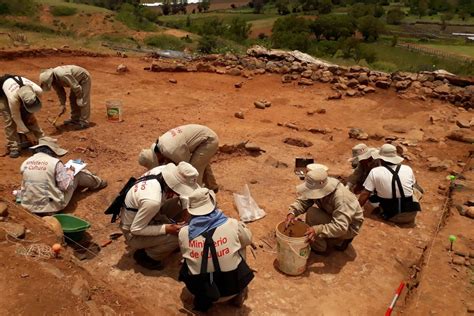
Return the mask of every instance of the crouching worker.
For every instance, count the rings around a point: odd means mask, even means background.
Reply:
[[[292,223],[298,215],[306,213],[306,223],[310,226],[306,233],[307,238],[311,243],[312,249],[316,252],[325,252],[328,247],[328,240],[333,242],[335,250],[344,251],[352,241],[354,237],[358,234],[363,222],[363,211],[358,202],[356,196],[352,193],[340,182],[336,179],[328,176],[326,171],[322,168],[318,168],[308,172],[305,178],[305,182],[296,187],[297,191],[300,196],[289,208],[289,213],[286,220],[288,225]]]
[[[373,158],[381,161],[382,165],[371,170],[363,185],[364,189],[359,197],[360,206],[364,206],[369,198],[371,202],[379,203],[380,216],[385,220],[400,224],[414,224],[417,212],[421,210],[419,202],[422,194],[422,189],[417,185],[413,171],[409,166],[400,164],[404,159],[398,155],[396,147],[390,144],[384,144],[378,152],[373,153]]]
[[[129,189],[125,196],[124,204],[121,211],[121,226],[127,245],[135,251],[133,257],[138,264],[148,269],[160,271],[163,267],[162,260],[179,248],[177,235],[182,225],[176,223],[181,221],[183,217],[183,209],[179,203],[164,203],[171,200],[178,201],[177,196],[189,196],[197,187],[198,171],[188,163],[182,162],[177,166],[172,163],[154,168],[143,175]]]
[[[34,155],[23,162],[20,170],[23,176],[22,185],[22,194],[21,205],[25,208],[34,213],[45,215],[58,212],[64,209],[70,201],[76,188],[83,187],[93,190],[98,190],[107,186],[107,182],[85,169],[80,171],[75,174],[74,168],[66,168],[64,164],[57,158],[66,154],[67,150],[60,148],[55,139],[48,137],[39,138],[39,144],[29,148],[34,151]]]
[[[179,245],[185,261],[180,272],[179,280],[184,282],[187,288],[194,296],[194,309],[205,312],[212,306],[213,302],[221,302],[228,301],[238,307],[242,306],[247,294],[247,286],[254,277],[253,272],[248,266],[245,260],[245,247],[251,244],[252,234],[245,224],[234,219],[226,217],[217,207],[214,193],[206,188],[199,188],[189,196],[189,207],[188,211],[192,217],[188,226],[183,227],[179,233]]]

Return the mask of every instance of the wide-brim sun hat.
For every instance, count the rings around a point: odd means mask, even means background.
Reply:
[[[369,148],[366,144],[362,143],[355,145],[352,149],[352,157],[348,159],[348,163],[349,162],[359,161],[359,156],[366,154],[368,152]]]
[[[307,171],[315,170],[319,168],[321,168],[325,170],[326,172],[330,169],[325,165],[316,163],[311,163],[306,166]]]
[[[361,161],[366,160],[372,157],[374,153],[378,152],[379,149],[371,147],[369,147],[367,151],[368,152],[366,152],[362,154],[357,157],[356,157],[358,161]]]
[[[50,68],[50,69],[43,70],[40,74],[39,78],[40,86],[44,89],[48,91],[51,89],[53,78],[53,69]]]
[[[328,177],[327,171],[322,168],[318,168],[310,171],[306,174],[305,182],[301,184],[296,187],[297,193],[304,199],[319,199],[324,197],[332,193],[336,188],[339,182],[336,178]]]
[[[388,162],[394,164],[399,164],[405,159],[401,157],[400,157],[397,152],[397,148],[393,145],[389,144],[384,144],[379,150],[378,152],[373,152],[372,154],[372,158],[375,159],[380,159],[386,162]]]
[[[156,145],[154,142],[149,149],[144,149],[140,152],[138,160],[139,164],[149,170],[159,165],[158,159],[154,151],[154,149]]]
[[[190,164],[185,162],[180,162],[177,166],[172,163],[167,164],[163,170],[162,173],[164,179],[169,188],[180,195],[188,196],[195,190],[199,187],[197,183],[197,179],[199,174],[197,170]]]
[[[213,191],[206,188],[199,188],[193,192],[188,198],[189,203],[188,206],[188,211],[191,215],[196,216],[201,216],[206,215],[212,212],[216,207],[216,199],[215,194]]]
[[[47,147],[53,151],[56,155],[60,156],[64,156],[68,151],[60,147],[57,143],[57,139],[52,138],[47,136],[43,137],[38,140],[38,145],[37,145],[30,147],[31,150],[42,147]]]
[[[26,85],[21,87],[18,90],[18,95],[22,101],[23,105],[27,112],[32,113],[38,112],[41,109],[42,105],[40,99],[39,99],[31,86]]]

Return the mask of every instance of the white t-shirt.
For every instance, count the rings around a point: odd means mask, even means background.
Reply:
[[[363,185],[365,189],[371,192],[377,191],[377,196],[382,198],[391,199],[392,197],[392,173],[383,166],[379,166],[371,170],[365,181]],[[405,197],[413,196],[413,186],[416,182],[415,177],[413,171],[408,165],[402,165],[398,173],[403,189]],[[396,193],[396,197],[401,197],[399,192],[398,185],[395,186]],[[394,165],[389,167],[393,169],[394,171],[397,166]]]

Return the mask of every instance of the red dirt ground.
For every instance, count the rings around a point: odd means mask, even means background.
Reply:
[[[50,91],[43,96],[43,108],[37,117],[46,133],[57,137],[62,145],[71,152],[62,159],[82,158],[89,164],[88,168],[108,180],[110,186],[100,192],[78,194],[65,211],[91,221],[90,235],[99,244],[119,228],[102,213],[127,179],[145,172],[137,163],[137,154],[169,128],[188,123],[206,124],[218,133],[221,144],[250,140],[267,151],[259,157],[219,154],[213,165],[218,182],[222,187],[217,196],[220,206],[228,216],[238,217],[231,193],[241,191],[244,185],[249,184],[253,197],[268,214],[265,218],[250,224],[258,248],[255,259],[249,254],[249,264],[258,271],[250,287],[249,298],[241,310],[226,306],[217,306],[209,314],[244,315],[379,315],[384,313],[400,281],[409,279],[410,267],[418,263],[425,247],[430,244],[441,215],[444,195],[437,193],[439,184],[448,185],[445,172],[428,172],[426,157],[434,156],[454,161],[454,170],[458,161],[465,161],[472,146],[444,139],[447,131],[455,126],[452,117],[473,115],[438,101],[422,101],[399,98],[395,92],[383,91],[361,98],[327,101],[325,97],[332,92],[327,84],[319,84],[309,87],[282,84],[278,75],[261,75],[250,80],[223,75],[203,73],[153,73],[142,70],[149,64],[138,58],[43,57],[39,58],[22,58],[12,61],[0,61],[0,68],[7,73],[17,73],[37,81],[40,69],[61,64],[76,64],[87,68],[93,76],[92,101],[92,128],[84,131],[57,131],[45,121],[57,113],[57,97]],[[278,272],[273,265],[276,256],[272,231],[285,216],[288,206],[295,198],[295,186],[299,181],[292,172],[295,157],[309,154],[330,167],[330,173],[344,175],[350,174],[349,158],[351,147],[360,142],[348,138],[349,127],[360,127],[370,134],[394,135],[382,128],[387,124],[402,124],[424,133],[424,140],[409,149],[417,179],[426,190],[416,227],[401,228],[368,217],[360,234],[345,253],[334,252],[327,257],[311,254],[307,273],[297,277],[288,277]],[[162,272],[150,272],[135,266],[121,238],[101,250],[97,257],[79,263],[94,278],[105,282],[108,289],[122,293],[137,304],[127,311],[143,315],[142,307],[150,314],[190,314],[192,298],[177,280],[180,255],[173,254]],[[396,313],[407,311],[409,315],[460,315],[466,312],[466,304],[473,301],[472,270],[452,276],[445,249],[445,235],[454,232],[471,243],[474,238],[471,219],[455,217],[449,224],[449,232],[443,230],[434,248],[427,275],[422,278],[420,301],[415,307],[417,289],[398,302]],[[10,191],[20,185],[19,165],[28,155],[24,154],[20,159],[1,158],[0,197],[11,200]],[[108,123],[105,116],[105,102],[112,99],[123,100],[125,122]],[[12,303],[3,308],[10,314],[20,314],[19,305],[26,302],[16,294],[28,291],[10,287]],[[293,122],[301,128],[330,128],[331,134],[323,135],[276,126],[278,122]],[[293,147],[281,142],[286,137],[301,137],[314,143],[310,148]],[[0,245],[3,258],[8,257],[5,267],[19,272],[22,263]],[[264,162],[270,157],[285,162],[290,168],[275,168]],[[259,99],[272,101],[272,106],[264,110],[255,109],[253,102]],[[46,280],[27,278],[16,282],[28,282],[30,291]],[[124,62],[131,71],[123,75],[115,74],[115,67]],[[50,311],[37,300],[26,300],[38,311]],[[325,107],[327,114],[307,115],[307,111]],[[246,119],[240,120],[233,116],[236,111],[243,111]],[[55,289],[57,295],[72,284],[66,283]],[[244,80],[242,89],[234,89],[234,83]],[[429,120],[430,114],[442,119],[432,124]],[[369,145],[380,146],[382,141],[368,140]],[[74,150],[78,148],[90,148],[85,155]],[[443,142],[427,142],[427,137],[435,137]],[[437,270],[437,262],[445,264],[445,268]],[[168,83],[169,78],[177,78],[177,84]],[[273,249],[261,241],[264,236]],[[54,312],[64,314],[59,307]]]

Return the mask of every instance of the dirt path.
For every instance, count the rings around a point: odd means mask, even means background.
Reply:
[[[89,163],[89,168],[109,181],[109,187],[99,192],[79,195],[66,210],[92,222],[90,233],[98,243],[107,239],[108,234],[117,230],[117,225],[110,223],[103,211],[130,175],[139,175],[144,171],[137,163],[137,156],[141,148],[148,147],[160,134],[177,125],[191,123],[207,124],[219,134],[221,144],[250,140],[267,151],[259,157],[240,155],[219,155],[213,166],[218,181],[222,188],[218,195],[219,206],[230,216],[238,217],[232,201],[232,192],[239,192],[247,182],[255,199],[267,212],[267,217],[249,225],[253,232],[255,242],[263,247],[257,250],[257,260],[249,255],[249,264],[257,270],[255,281],[251,283],[249,299],[240,311],[224,305],[216,308],[210,314],[261,315],[372,315],[384,313],[398,284],[409,276],[409,268],[418,261],[423,249],[429,242],[441,214],[442,195],[437,193],[439,184],[446,184],[448,171],[431,173],[427,168],[427,158],[433,156],[452,160],[454,170],[458,161],[465,158],[469,145],[444,139],[448,129],[455,125],[447,119],[463,112],[449,105],[434,101],[402,100],[391,90],[362,98],[327,101],[326,96],[331,93],[328,85],[318,83],[310,87],[281,84],[280,77],[275,75],[261,75],[250,80],[223,75],[199,73],[153,73],[142,71],[148,64],[138,59],[75,57],[2,60],[0,66],[4,72],[21,74],[36,80],[41,68],[72,63],[88,68],[93,77],[92,128],[82,132],[63,131],[56,135],[60,143],[71,152],[63,160],[80,157]],[[334,253],[327,257],[311,255],[308,272],[299,277],[286,277],[274,268],[275,250],[260,240],[272,234],[272,230],[285,215],[288,207],[295,197],[295,185],[300,182],[291,172],[295,157],[310,154],[319,162],[327,164],[332,174],[347,175],[351,172],[348,162],[351,147],[360,142],[348,138],[349,127],[360,127],[370,134],[396,135],[382,128],[386,124],[403,124],[425,135],[415,147],[408,147],[417,179],[427,192],[423,201],[423,208],[415,228],[401,228],[367,217],[361,233],[345,253]],[[172,255],[163,272],[150,272],[137,267],[120,239],[101,251],[96,259],[83,261],[83,266],[93,275],[103,279],[112,287],[126,290],[128,297],[137,301],[154,315],[157,309],[171,314],[188,313],[191,308],[191,297],[176,279],[179,266],[179,254]],[[2,165],[0,181],[3,197],[20,183],[19,167],[26,155],[19,160],[0,158]],[[49,91],[43,98],[44,107],[38,117],[47,134],[55,134],[55,130],[46,123],[47,116],[54,116],[57,110],[57,97]],[[124,122],[117,124],[107,122],[105,116],[105,100],[120,99],[124,104]],[[331,132],[325,135],[293,130],[276,125],[280,122],[291,122],[302,128],[328,128]],[[281,141],[287,137],[299,137],[312,142],[313,146],[306,148],[290,146]],[[272,101],[272,106],[264,110],[256,109],[252,104],[258,98]],[[275,168],[265,161],[270,157],[286,163],[291,168]],[[115,66],[124,61],[130,69],[130,73],[119,75],[115,73]],[[463,306],[466,297],[463,291],[451,303],[456,306]],[[452,283],[451,277],[440,273],[435,275],[441,281]],[[436,310],[441,315],[450,314],[451,305]],[[326,114],[306,114],[319,108],[326,108]],[[243,111],[246,119],[240,120],[233,116],[236,111]],[[242,89],[234,89],[234,82],[245,80]],[[367,140],[368,145],[380,146],[384,141]],[[89,149],[86,155],[73,151],[78,147]],[[442,118],[432,125],[429,119],[430,115]],[[169,78],[177,78],[177,84],[168,83]],[[444,141],[429,142],[429,137]],[[429,304],[433,298],[428,296],[425,303]],[[2,137],[0,146],[5,145]]]

